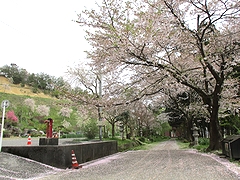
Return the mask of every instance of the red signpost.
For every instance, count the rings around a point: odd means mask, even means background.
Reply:
[[[52,138],[53,134],[52,130],[53,124],[53,119],[49,118],[48,119],[44,121],[47,125],[46,134],[47,138]]]
[[[47,127],[46,132],[46,138],[40,138],[39,141],[39,145],[58,145],[58,137],[56,136],[53,137],[53,119],[49,118],[43,122],[46,123]]]

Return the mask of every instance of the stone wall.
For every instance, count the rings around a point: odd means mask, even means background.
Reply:
[[[67,145],[58,145],[36,146],[18,146],[12,147],[14,146],[8,146],[2,147],[2,151],[16,155],[34,160],[48,165],[63,169],[68,168],[72,166],[72,153],[71,155],[72,149],[75,153],[76,157],[79,164],[96,159],[116,153],[117,153],[117,142],[115,141],[102,141],[100,142],[94,142],[81,144]]]

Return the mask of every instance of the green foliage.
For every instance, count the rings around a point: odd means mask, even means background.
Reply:
[[[11,132],[9,130],[5,130],[3,133],[3,137],[10,137],[11,136]]]
[[[61,95],[64,95],[58,90],[52,90],[54,91],[50,91],[51,96],[53,97],[60,98]]]
[[[111,137],[110,140],[116,140],[118,142],[118,146],[121,145],[119,146],[126,144],[130,142],[132,142],[132,140],[128,139],[123,139],[116,137],[112,138]],[[108,140],[109,138],[105,138],[105,140]]]
[[[208,145],[197,145],[192,147],[195,149],[196,149],[201,152],[207,152]]]
[[[98,132],[97,120],[93,119],[90,119],[83,127],[83,132],[84,136],[85,136],[89,139],[94,139],[96,136]]]
[[[73,126],[67,130],[63,127],[62,126],[62,118],[59,114],[60,109],[62,108],[60,104],[64,104],[68,103],[69,104],[69,108],[73,109],[73,114],[76,114],[77,108],[73,107],[73,108],[72,107],[70,102],[66,100],[62,100],[46,98],[33,97],[17,95],[5,93],[0,93],[0,101],[6,100],[6,99],[10,101],[10,106],[6,109],[6,113],[9,111],[14,111],[16,116],[17,116],[18,120],[17,124],[13,125],[11,123],[10,127],[18,127],[19,129],[19,133],[23,133],[23,135],[26,130],[32,129],[36,129],[37,131],[41,131],[40,130],[45,132],[46,128],[46,123],[45,125],[44,121],[46,118],[51,117],[54,121],[53,127],[53,131],[70,132],[73,130],[75,131],[79,131],[81,129],[76,126],[77,122],[77,117],[71,115],[71,118],[67,118],[68,122]],[[39,115],[36,111],[36,106],[32,112],[31,107],[28,106],[23,102],[27,99],[33,99],[35,103],[35,106],[44,105],[51,108],[50,109],[49,116],[47,117]],[[7,130],[9,131],[5,133],[7,137],[10,132],[10,135],[17,135],[16,133],[10,130]]]
[[[118,121],[122,121],[124,123],[122,124],[127,124],[128,120],[129,122],[130,116],[130,112],[128,111],[124,111],[124,112],[117,116],[116,118]]]
[[[81,134],[74,134],[70,133],[68,134],[64,134],[60,137],[63,138],[80,138],[84,136]],[[75,139],[72,141],[79,141],[81,140],[77,140]]]
[[[35,93],[39,93],[39,91],[37,87],[32,87],[32,92]]]
[[[12,83],[15,84],[25,83],[25,81],[27,74],[25,69],[18,68],[16,65],[12,64],[11,66],[6,65],[0,68],[0,71],[4,74],[5,74],[6,77],[11,78],[12,78]]]
[[[6,65],[0,68],[1,75],[2,74],[9,79],[11,79],[12,84],[20,84],[22,88],[26,85],[28,85],[32,88],[32,92],[35,93],[42,91],[45,93],[52,95],[55,97],[59,97],[61,93],[56,89],[65,87],[65,86],[69,84],[62,78],[63,77],[57,78],[44,73],[36,74],[32,73],[28,73],[25,69],[21,68],[14,64],[11,64],[11,66]]]
[[[233,78],[240,79],[240,63],[237,64],[237,65],[233,67],[233,70],[231,75]]]
[[[207,138],[199,138],[198,142],[200,146],[201,145],[209,145],[209,139]]]
[[[170,138],[165,136],[161,136],[157,135],[159,136],[152,136],[148,139],[152,142],[161,142],[161,141],[169,139]]]
[[[238,115],[228,114],[230,115],[227,115],[223,118],[219,118],[221,125],[221,126],[225,128],[227,132],[230,132],[231,130],[231,133],[236,134],[240,134],[240,119]]]
[[[141,137],[138,139],[142,142],[145,142],[146,140],[146,138],[145,137]]]
[[[209,143],[210,143],[208,138],[199,138],[198,141],[198,145],[194,145],[194,146],[185,139],[179,140],[177,141],[179,146],[180,146],[181,149],[186,149],[191,147],[191,148],[199,150],[197,151],[206,152],[207,147],[208,149]]]
[[[180,148],[181,149],[185,149],[189,148],[189,142],[185,139],[181,139],[183,140],[178,140],[177,143]]]
[[[169,124],[168,122],[165,122],[161,124],[161,135],[164,136],[165,134],[165,132],[169,132],[172,128]]]
[[[42,134],[38,131],[31,131],[31,137],[40,137],[41,135]]]
[[[205,138],[199,138],[198,141],[198,145],[195,145],[191,148],[197,149],[197,150],[202,152],[206,152],[210,142],[209,139]]]
[[[156,145],[160,142],[168,140],[169,138],[159,136],[159,137],[155,139],[157,141],[153,142],[151,141],[146,138],[143,137],[138,139],[123,139],[123,141],[120,137],[108,138],[107,139],[105,138],[104,140],[116,140],[118,145],[118,151],[136,150],[146,150],[151,148]]]
[[[3,134],[4,137],[17,136],[19,136],[20,135],[22,131],[21,130],[18,126],[18,123],[17,122],[10,119],[6,119],[4,125],[5,130]]]

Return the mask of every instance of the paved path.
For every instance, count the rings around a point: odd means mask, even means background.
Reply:
[[[74,170],[64,170],[49,174],[44,177],[35,178],[42,180],[63,180],[67,179],[76,180],[152,180],[222,180],[235,180],[240,179],[240,168],[225,159],[222,159],[215,155],[211,154],[202,154],[192,150],[180,150],[174,140],[161,143],[150,150],[130,151],[113,155],[84,165],[82,169]]]

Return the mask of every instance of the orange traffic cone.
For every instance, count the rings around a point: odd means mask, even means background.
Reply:
[[[31,136],[29,134],[28,138],[27,145],[31,145]]]
[[[82,166],[78,164],[74,151],[72,149],[72,169],[77,169],[82,168]]]

